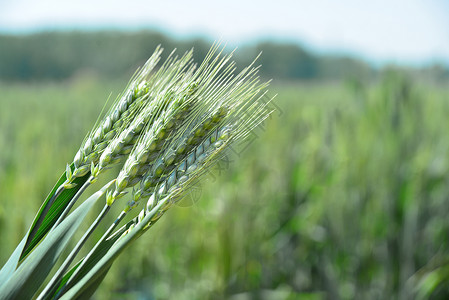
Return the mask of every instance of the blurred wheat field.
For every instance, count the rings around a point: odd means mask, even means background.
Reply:
[[[94,299],[407,299],[417,295],[426,298],[443,299],[449,296],[449,245],[447,237],[449,232],[449,141],[448,137],[449,87],[447,83],[418,83],[404,74],[390,71],[376,82],[365,85],[359,82],[277,82],[271,89],[277,111],[254,134],[254,143],[237,154],[232,152],[197,190],[194,201],[175,208],[115,263]],[[80,75],[74,79],[59,83],[0,83],[0,141],[3,146],[0,157],[0,263],[4,263],[30,225],[36,211],[67,163],[72,159],[86,133],[92,126],[107,97],[115,97],[126,82],[106,82],[88,75]]]

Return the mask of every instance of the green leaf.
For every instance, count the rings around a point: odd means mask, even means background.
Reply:
[[[20,260],[24,259],[42,239],[45,236],[55,223],[64,210],[64,209],[73,197],[87,180],[90,176],[89,173],[82,177],[76,178],[73,182],[77,185],[73,188],[68,190],[64,189],[60,195],[55,199],[53,203],[49,202],[59,187],[66,181],[66,172],[64,172],[59,179],[39,210],[29,231],[27,242],[21,255]],[[74,164],[72,163],[69,168],[74,171]]]
[[[147,225],[160,209],[169,199],[168,197],[159,201],[159,203],[142,219],[143,220],[126,235],[118,240],[111,248],[95,265],[92,269],[71,288],[63,294],[63,296],[59,299],[64,300],[76,299],[81,296],[86,289],[91,287],[91,282],[95,282],[105,274],[114,261],[124,250],[128,246],[142,234],[145,230],[146,225]]]
[[[90,209],[112,183],[112,181],[90,197],[83,203],[58,226],[47,235],[47,236],[36,248],[22,263],[19,267],[4,285],[0,289],[0,299],[31,299],[34,294],[39,288],[67,245],[70,239],[76,231],[79,226]]]
[[[95,280],[88,282],[87,286],[84,289],[79,295],[79,296],[75,299],[80,300],[90,299],[93,294],[94,294],[98,287],[106,276],[112,264],[112,261],[108,268],[103,269],[103,270]]]
[[[62,287],[62,286],[66,284],[66,283],[72,275],[81,264],[82,263],[84,258],[83,258],[66,273],[62,278],[60,284],[58,288],[53,288],[50,292],[49,290],[49,294],[48,296],[39,295],[38,298],[39,300],[42,296],[42,299],[51,300],[49,299],[54,299],[56,295]],[[49,295],[53,295],[51,296],[49,296]]]
[[[134,222],[133,219],[123,226],[108,238],[100,243],[93,253],[89,257],[85,264],[81,268],[76,278],[71,282],[69,286],[64,288],[68,289],[73,286],[89,272],[106,254],[109,250],[121,236]],[[53,297],[44,299],[53,299],[57,296],[59,292],[82,262],[83,262],[84,258],[79,262],[68,272],[64,276],[59,287],[55,293],[53,290]],[[101,280],[94,282],[98,282],[97,288],[101,282]],[[88,282],[89,286],[92,286],[91,282]],[[103,279],[107,272],[105,271]],[[109,268],[106,269],[109,270]]]
[[[105,240],[97,247],[92,255],[88,259],[80,271],[77,277],[78,279],[83,277],[91,268],[97,264],[99,260],[103,257],[119,238],[124,231],[128,228],[132,221],[130,221],[128,227],[125,226],[117,231],[116,234]],[[51,297],[47,297],[44,299],[54,299],[60,290],[66,283],[75,271],[81,264],[83,262],[84,258],[83,258],[64,275],[58,288],[50,292]],[[71,286],[77,283],[79,281],[75,280],[74,281]],[[100,281],[98,284],[102,283]]]
[[[19,244],[14,251],[0,271],[0,287],[10,278],[16,269],[22,252],[25,245],[27,239],[27,235],[26,235]]]

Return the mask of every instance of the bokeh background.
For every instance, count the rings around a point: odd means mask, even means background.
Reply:
[[[277,95],[273,102],[274,115],[255,131],[250,142],[229,153],[185,202],[169,212],[151,230],[128,249],[114,265],[94,299],[409,299],[417,298],[447,299],[449,295],[449,3],[444,0],[406,0],[361,2],[353,0],[279,1],[110,1],[2,0],[0,4],[0,200],[0,264],[4,263],[30,225],[41,203],[74,155],[85,135],[92,127],[106,100],[119,94],[137,67],[162,43],[166,54],[176,47],[179,54],[195,46],[195,59],[200,62],[214,41],[221,40],[228,52],[238,46],[234,57],[241,69],[261,51],[261,78],[273,81],[268,96]]]

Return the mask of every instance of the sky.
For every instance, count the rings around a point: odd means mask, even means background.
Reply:
[[[147,28],[160,30],[178,37],[202,36],[212,40],[221,40],[231,45],[240,45],[270,38],[275,40],[299,43],[314,51],[325,53],[335,52],[354,55],[378,63],[419,64],[437,62],[449,63],[449,0],[383,0],[371,1],[349,0],[296,0],[260,0],[256,1],[240,0],[215,1],[195,0],[186,1],[116,0],[82,0],[72,1],[50,0],[0,0],[0,32],[25,33],[44,30],[84,29],[88,30],[113,28],[126,30]]]

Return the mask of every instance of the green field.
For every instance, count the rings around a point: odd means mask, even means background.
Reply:
[[[112,268],[96,295],[96,299],[289,299],[409,299],[414,296],[445,300],[449,295],[449,148],[449,86],[447,82],[428,82],[397,72],[388,72],[368,85],[357,81],[320,82],[316,81],[274,82],[269,95],[278,94],[273,103],[274,113],[254,134],[251,145],[241,145],[216,167],[192,195],[168,213],[148,233],[126,250]],[[125,81],[105,81],[89,74],[82,74],[64,82],[52,83],[0,83],[0,190],[0,264],[4,263],[30,225],[41,203],[76,152],[86,133],[91,129],[107,98],[114,98],[126,85]],[[92,190],[101,186],[100,181]]]

